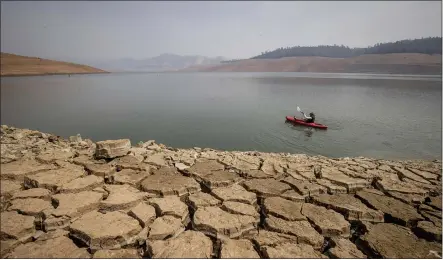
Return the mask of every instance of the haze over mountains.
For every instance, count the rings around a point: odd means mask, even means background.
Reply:
[[[141,59],[122,58],[104,62],[84,61],[70,59],[64,61],[87,65],[95,67],[86,71],[79,70],[77,65],[71,70],[60,62],[53,61],[49,67],[40,61],[42,59],[12,55],[2,55],[2,75],[33,74],[85,73],[94,71],[121,72],[159,72],[176,71],[199,72],[309,72],[332,73],[370,73],[393,74],[422,74],[441,75],[442,57],[442,37],[429,37],[419,39],[382,43],[364,48],[352,48],[342,45],[299,46],[280,48],[270,51],[266,51],[259,55],[248,59],[236,60],[228,60],[222,57],[209,58],[204,56],[192,55],[184,56],[166,53],[151,58]],[[8,68],[8,72],[4,72],[4,68]],[[6,59],[3,57],[15,57]]]
[[[148,72],[171,71],[181,70],[189,67],[198,66],[213,65],[220,64],[221,61],[226,60],[222,57],[211,58],[197,55],[187,56],[183,56],[175,54],[170,54],[166,53],[155,57],[143,59],[139,59],[125,58],[113,60],[105,62],[89,62],[86,64],[111,72]]]
[[[132,59],[126,58],[97,63],[85,63],[110,72],[151,72],[174,71],[197,71],[206,72],[211,71],[254,72],[318,72],[395,73],[439,74],[441,70],[442,37],[427,37],[427,38],[381,43],[364,48],[351,48],[341,45],[299,46],[279,48],[272,51],[266,51],[249,59],[237,60],[228,60],[221,57],[210,58],[196,55],[190,56],[183,56],[169,53],[146,59]]]

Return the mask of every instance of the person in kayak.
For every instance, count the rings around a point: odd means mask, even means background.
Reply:
[[[307,123],[314,123],[315,119],[315,114],[312,112],[309,113],[309,117],[308,115],[307,117],[303,111],[302,113],[304,117],[304,121]]]

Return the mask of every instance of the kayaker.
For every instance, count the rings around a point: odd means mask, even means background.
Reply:
[[[302,113],[304,117],[304,121],[307,123],[314,123],[315,119],[315,114],[312,112],[309,113],[309,117],[308,115],[307,117],[303,111]]]

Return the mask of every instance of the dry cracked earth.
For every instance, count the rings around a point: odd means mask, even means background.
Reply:
[[[442,258],[442,237],[441,162],[376,160],[365,158],[346,158],[334,159],[318,156],[248,152],[226,152],[209,149],[175,149],[150,141],[132,147],[129,140],[111,140],[94,143],[77,135],[65,140],[57,136],[30,130],[1,126],[1,258],[289,258]]]

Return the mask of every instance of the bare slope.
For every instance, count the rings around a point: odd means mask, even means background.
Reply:
[[[29,57],[6,53],[1,53],[1,76],[9,76],[32,75],[66,74],[101,73],[107,73],[105,71],[88,66],[65,62],[56,61],[38,58],[36,57]]]
[[[294,57],[275,59],[252,59],[218,65],[192,67],[182,70],[185,71],[220,72],[311,72],[334,73],[384,73],[407,74],[441,74],[442,55],[432,55],[412,53],[404,54],[379,54],[365,55],[349,58],[306,57]]]

